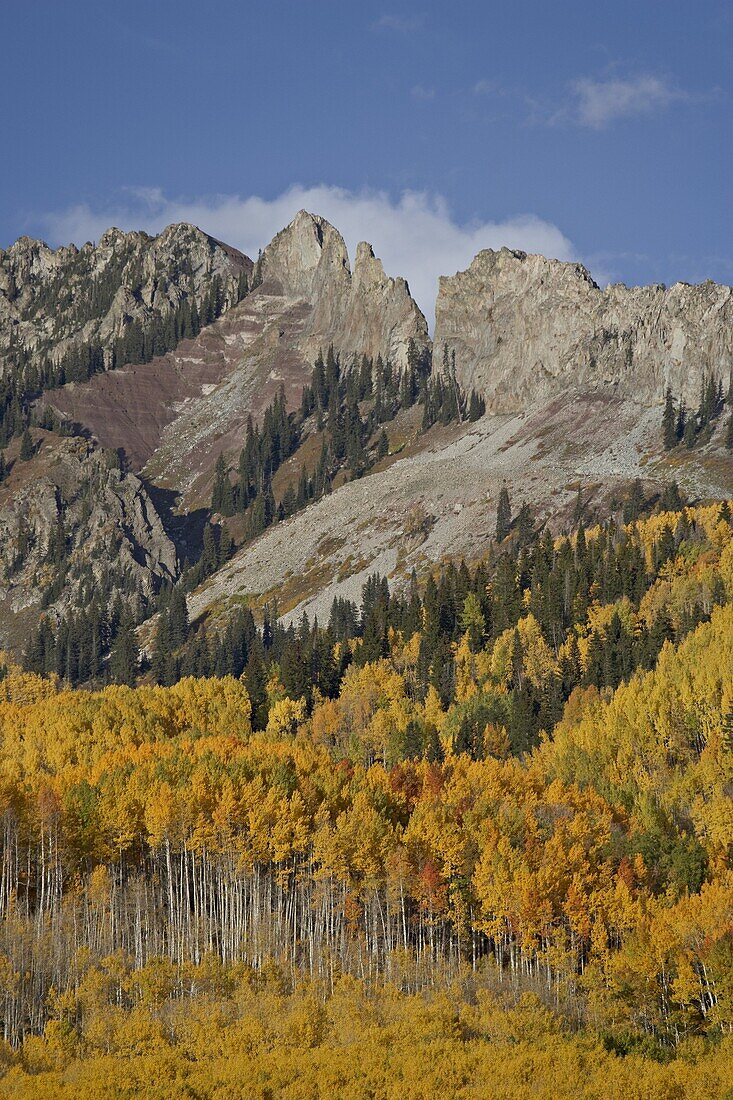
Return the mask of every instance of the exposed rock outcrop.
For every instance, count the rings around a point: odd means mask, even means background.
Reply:
[[[404,280],[388,278],[369,245],[359,244],[352,268],[342,236],[323,218],[301,211],[264,251],[256,265],[189,226],[172,226],[157,238],[109,231],[95,248],[53,250],[25,240],[0,255],[0,349],[22,346],[40,355],[82,335],[109,344],[126,324],[208,293],[216,276],[227,296],[238,293],[240,272],[246,272],[253,289],[213,323],[146,364],[133,363],[45,393],[41,399],[113,452],[120,448],[146,483],[115,468],[113,457],[85,440],[35,432],[40,452],[28,462],[17,462],[18,438],[6,452],[11,474],[0,486],[0,640],[16,641],[44,605],[53,613],[84,604],[90,585],[105,585],[108,565],[125,589],[149,593],[176,572],[176,553],[149,495],[184,514],[177,536],[209,506],[213,468],[219,454],[237,455],[249,415],[257,420],[282,386],[290,409],[298,405],[316,355],[332,344],[345,363],[365,353],[405,365],[411,341],[420,352],[431,348],[426,323]],[[641,475],[660,488],[672,475],[660,452],[658,403],[667,388],[696,406],[703,377],[714,372],[727,388],[733,361],[733,290],[709,283],[697,287],[599,288],[583,267],[505,250],[479,253],[467,271],[440,281],[434,359],[439,370],[444,348],[455,352],[459,382],[484,394],[489,412],[512,415],[435,428],[429,438],[419,435],[420,408],[410,408],[394,431],[396,448],[370,476],[351,482],[247,546],[191,600],[196,615],[243,593],[260,600],[277,591],[286,609],[325,612],[334,594],[355,595],[369,570],[400,576],[410,567],[456,554],[474,555],[492,540],[496,497],[503,478],[511,478],[513,496],[548,516],[573,506],[579,485],[597,502]],[[728,493],[730,462],[722,453],[722,418],[699,447],[673,457],[674,475],[691,495]],[[64,565],[58,563],[59,528],[63,528]],[[181,558],[191,550],[183,533]]]
[[[0,645],[25,644],[24,629],[36,622],[41,607],[53,616],[71,606],[82,609],[98,591],[119,592],[127,598],[134,592],[148,598],[163,580],[173,580],[177,573],[176,552],[140,479],[118,470],[111,455],[79,438],[65,439],[51,433],[35,431],[36,454],[26,462],[19,459],[17,439],[5,452],[12,469],[0,487]]]
[[[698,404],[703,377],[715,373],[728,388],[733,366],[733,289],[713,283],[632,288],[617,284],[601,291],[583,266],[505,249],[480,251],[467,270],[441,279],[436,309],[435,362],[440,364],[445,346],[456,353],[457,378],[466,389],[474,388],[485,397],[489,411],[508,412],[526,409],[531,402],[574,388],[611,393],[648,405],[662,401],[667,385],[690,405]]]
[[[0,371],[13,364],[19,350],[58,359],[71,345],[97,343],[106,351],[132,321],[147,325],[155,314],[164,321],[186,299],[200,309],[218,276],[224,306],[237,301],[240,275],[251,273],[252,261],[236,250],[218,242],[195,227],[184,223],[170,226],[154,238],[141,231],[126,233],[114,228],[107,230],[96,245],[87,242],[80,249],[73,245],[52,249],[43,242],[23,236],[7,250],[0,250]]]
[[[261,259],[262,291],[279,293],[291,299],[300,299],[309,304],[310,312],[300,346],[309,361],[330,343],[345,357],[365,354],[376,358],[380,354],[400,367],[406,364],[408,343],[412,338],[420,349],[429,345],[427,324],[404,279],[388,277],[368,242],[358,244],[352,274],[345,242],[339,232],[323,218],[302,210],[265,250]]]

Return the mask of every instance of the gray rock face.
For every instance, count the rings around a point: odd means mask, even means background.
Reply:
[[[253,263],[245,256],[211,238],[194,226],[178,223],[153,238],[143,232],[124,233],[114,227],[105,232],[96,246],[88,242],[80,250],[73,245],[52,250],[46,243],[23,236],[7,250],[0,250],[0,372],[12,365],[21,351],[37,359],[46,356],[57,360],[73,345],[95,342],[107,350],[131,322],[148,323],[155,314],[164,320],[186,298],[200,308],[216,276],[220,280],[224,305],[234,304],[241,272],[250,273]]]
[[[408,342],[413,339],[419,349],[430,344],[426,320],[411,296],[405,279],[387,277],[380,260],[376,258],[370,245],[364,242],[358,245],[352,273],[345,243],[340,233],[322,217],[301,210],[293,221],[272,240],[261,257],[262,291],[307,304],[309,315],[303,320],[300,351],[310,363],[331,342],[345,360],[354,355],[390,358],[395,365],[406,365]]]
[[[601,291],[581,264],[564,263],[505,249],[479,252],[467,270],[441,279],[436,309],[434,363],[441,363],[444,346],[456,353],[456,372],[464,389],[476,388],[485,398],[490,412],[514,412],[528,407],[531,402],[570,389],[607,392],[647,405],[662,401],[667,385],[690,405],[698,404],[703,376],[717,374],[726,388],[730,385],[733,362],[733,289],[712,283],[632,288],[617,284]]]
[[[12,464],[9,476],[0,487],[0,645],[24,645],[24,627],[35,624],[40,609],[45,607],[52,617],[71,606],[82,609],[103,587],[127,597],[134,592],[150,597],[160,581],[174,579],[177,573],[176,552],[142,483],[136,476],[121,472],[110,460],[110,455],[79,438],[65,440],[51,433],[35,431],[37,454],[25,463],[17,458],[18,440],[5,453]]]

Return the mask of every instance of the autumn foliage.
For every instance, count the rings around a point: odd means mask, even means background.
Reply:
[[[477,608],[466,608],[466,633],[454,645],[455,693],[447,707],[436,688],[414,690],[421,635],[406,640],[393,630],[388,656],[348,667],[336,698],[292,699],[269,668],[267,723],[254,732],[249,696],[243,680],[185,678],[173,687],[109,687],[97,692],[74,691],[10,667],[0,685],[0,1009],[5,1041],[0,1096],[117,1096],[108,1080],[125,1078],[148,1095],[231,1096],[243,1077],[252,1084],[247,1095],[469,1096],[471,1081],[496,1081],[495,1096],[724,1096],[732,1089],[733,959],[733,532],[717,504],[687,514],[705,536],[670,560],[639,602],[591,600],[584,623],[553,645],[529,605],[516,625],[488,641],[476,634]],[[596,641],[622,624],[630,637],[660,621],[682,623],[694,607],[699,625],[663,643],[653,668],[619,676],[616,689],[582,681]],[[560,716],[531,751],[520,752],[510,736],[510,710],[520,677],[541,691],[573,661],[581,675]],[[635,538],[651,555],[670,516],[638,523]]]

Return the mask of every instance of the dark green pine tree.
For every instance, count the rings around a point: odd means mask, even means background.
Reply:
[[[585,668],[583,676],[583,685],[601,687],[603,682],[605,660],[603,639],[597,631],[593,631],[590,636]]]
[[[686,420],[684,428],[683,440],[685,445],[688,449],[692,449],[695,445],[696,441],[696,419],[694,415],[689,415]]]
[[[471,422],[477,421],[485,414],[485,400],[477,394],[475,390],[472,390],[470,395],[469,404],[469,410],[468,417]]]
[[[579,682],[581,674],[580,654],[575,631],[570,631],[567,649],[561,663],[562,690],[564,695],[569,696],[573,689]]]
[[[496,519],[496,534],[497,542],[502,542],[510,534],[512,515],[509,494],[505,484],[503,485],[499,495]]]
[[[430,672],[430,682],[437,692],[443,706],[447,708],[453,702],[455,694],[455,664],[451,647],[447,640],[441,639],[438,643],[434,652]]]
[[[268,701],[266,688],[267,682],[267,673],[259,646],[254,646],[249,654],[248,661],[243,677],[252,708],[252,728],[260,731],[266,727],[268,715]]]
[[[536,704],[531,685],[526,681],[522,688],[512,693],[508,727],[509,736],[512,752],[516,755],[520,755],[528,751],[535,745],[537,738],[537,727]]]
[[[185,644],[188,636],[189,626],[189,620],[186,599],[183,589],[179,587],[175,587],[172,592],[168,611],[168,630],[169,644],[172,651],[176,651]]]
[[[218,552],[218,556],[219,564],[222,564],[230,559],[234,552],[235,546],[231,535],[225,524],[221,529]]]
[[[668,387],[666,392],[664,412],[662,418],[662,437],[663,445],[666,450],[671,450],[678,442],[676,430],[676,419],[674,401],[671,389]]]
[[[219,562],[218,557],[218,550],[214,530],[211,525],[207,525],[204,530],[202,555],[200,560],[201,574],[201,579],[210,576],[218,567]]]
[[[33,457],[34,453],[34,446],[30,431],[26,428],[22,435],[19,456],[21,461],[26,461]]]
[[[435,726],[431,724],[428,728],[425,740],[425,747],[424,751],[425,759],[431,763],[435,763],[439,764],[443,763],[445,756],[441,741]]]
[[[519,544],[522,546],[529,544],[532,540],[534,532],[531,509],[528,503],[524,502],[520,509],[517,520],[517,531]]]
[[[129,613],[123,613],[119,628],[111,650],[109,667],[111,679],[115,683],[130,686],[135,686],[139,665],[139,649],[133,620]]]
[[[169,617],[167,611],[162,611],[159,616],[152,652],[151,663],[152,669],[156,682],[163,686],[170,686],[176,682],[177,676],[177,668],[171,645]]]
[[[729,450],[733,450],[733,414],[732,412],[728,420],[725,441],[725,447]]]
[[[644,503],[644,497],[642,485],[640,479],[635,479],[632,485],[631,491],[627,499],[624,503],[622,515],[624,524],[629,524],[635,522],[639,517],[642,511]]]
[[[234,494],[223,454],[220,454],[216,460],[211,506],[213,512],[218,512],[226,516],[232,515],[234,511]]]
[[[676,438],[679,443],[683,440],[687,423],[687,410],[684,400],[681,400],[677,413],[675,429]]]
[[[453,741],[453,751],[456,755],[463,754],[474,756],[474,732],[472,723],[468,714],[464,714],[461,719]]]
[[[679,511],[683,506],[683,502],[676,481],[664,486],[665,487],[660,497],[659,507],[661,511]]]

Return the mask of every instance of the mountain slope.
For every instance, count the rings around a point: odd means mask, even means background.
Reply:
[[[733,460],[722,451],[722,425],[706,447],[667,458],[660,453],[658,408],[642,409],[617,397],[593,394],[564,395],[548,403],[537,401],[521,414],[486,416],[479,423],[436,427],[424,438],[398,424],[387,426],[395,439],[407,436],[412,442],[362,479],[346,483],[330,495],[269,530],[241,550],[190,599],[191,616],[238,606],[244,595],[256,605],[276,595],[287,621],[296,621],[304,610],[324,621],[336,596],[357,600],[368,576],[375,571],[403,584],[412,570],[452,557],[474,558],[487,551],[495,535],[497,502],[502,483],[509,486],[515,516],[521,504],[529,504],[535,517],[548,519],[556,529],[567,524],[580,494],[587,518],[619,508],[634,479],[641,478],[647,497],[660,492],[675,479],[691,498],[733,496]]]
[[[94,345],[102,358],[91,377],[48,387],[34,403],[38,422],[47,424],[46,406],[85,438],[79,462],[98,463],[96,444],[120,455],[126,491],[144,493],[154,543],[161,531],[165,541],[152,553],[135,544],[139,591],[151,594],[177,575],[177,561],[197,555],[207,518],[227,525],[227,535],[243,546],[190,597],[190,613],[200,616],[277,596],[285,614],[326,613],[335,594],[357,597],[365,577],[376,569],[399,583],[415,569],[451,556],[476,557],[494,537],[498,492],[506,481],[515,515],[523,505],[559,530],[579,504],[590,517],[618,509],[636,478],[648,500],[675,480],[690,498],[731,496],[733,468],[720,401],[705,423],[691,412],[688,444],[664,453],[659,425],[666,388],[694,411],[705,379],[716,378],[716,392],[729,389],[732,358],[731,289],[714,285],[599,289],[582,267],[506,250],[479,253],[467,271],[441,280],[431,381],[451,395],[477,390],[490,413],[471,424],[457,405],[448,417],[425,414],[432,347],[426,323],[404,280],[388,278],[369,245],[359,244],[352,268],[342,236],[324,218],[301,211],[254,263],[190,226],[172,226],[156,238],[110,230],[96,246],[56,250],[23,238],[0,258],[0,341],[8,377],[58,380],[58,364],[75,364],[68,349]],[[259,537],[241,509],[224,520],[210,509],[216,462],[236,468],[250,416],[258,424],[280,390],[294,416],[317,357],[332,345],[340,362],[339,409],[315,407],[300,416],[297,448],[279,469],[262,470],[243,506],[271,491],[274,510],[331,447],[329,476]],[[34,570],[18,578],[4,608],[7,619],[48,599],[58,613],[75,601],[79,590],[66,590],[67,573],[43,599],[33,592]],[[8,527],[4,566],[12,565],[18,517],[29,498],[17,495],[18,462],[0,498],[0,522]],[[69,536],[108,556],[126,522],[120,513],[110,527],[77,525]],[[338,421],[359,421],[361,459],[347,459],[331,436]],[[390,364],[392,412],[375,416],[380,384],[363,386],[364,369],[377,379],[380,359]],[[414,391],[407,402],[395,401],[409,364]],[[359,367],[359,397],[348,380]],[[44,436],[41,456],[53,449]]]

